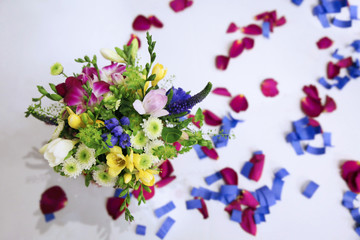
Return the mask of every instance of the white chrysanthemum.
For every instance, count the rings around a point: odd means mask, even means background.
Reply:
[[[162,140],[156,139],[158,140],[154,140],[150,142],[149,142],[145,148],[145,153],[153,155],[154,158],[153,159],[154,163],[158,163],[160,161],[158,157],[154,155],[154,153],[153,149],[155,149],[161,146],[164,146],[164,142]]]
[[[134,163],[135,167],[140,170],[146,170],[150,168],[153,164],[156,157],[150,154],[148,154],[144,153],[146,154],[141,154],[139,158],[138,157]]]
[[[118,110],[119,106],[120,108],[121,101],[122,100],[118,99],[115,104],[115,110]]]
[[[95,155],[95,149],[90,148],[83,144],[84,143],[80,144],[75,155],[76,160],[80,163],[82,169],[86,169],[87,170],[91,168],[96,162]]]
[[[131,136],[130,140],[131,144],[132,147],[136,149],[143,149],[149,141],[149,140],[146,136],[144,131],[138,131],[136,135],[135,136]]]
[[[93,171],[92,175],[95,182],[101,186],[109,187],[113,187],[115,185],[117,178],[118,177],[112,177],[106,172],[107,168],[106,166],[99,166],[99,169],[95,171]]]
[[[161,136],[162,128],[163,130],[163,125],[160,119],[155,117],[150,116],[148,120],[144,120],[144,122],[142,125],[145,134],[149,139],[154,140]]]
[[[77,178],[80,174],[82,171],[82,169],[79,162],[74,158],[73,157],[69,157],[63,164],[63,168],[62,169],[66,176],[74,178]]]
[[[65,124],[65,122],[64,121],[60,119],[59,121],[58,119],[58,125],[55,130],[53,134],[52,135],[51,140],[53,140],[59,137],[60,135],[60,134],[64,128]]]

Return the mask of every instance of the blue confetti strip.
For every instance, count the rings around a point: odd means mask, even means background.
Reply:
[[[317,15],[318,18],[323,27],[326,28],[330,27],[330,24],[325,14],[321,14]]]
[[[327,89],[331,89],[334,85],[329,84],[325,79],[324,77],[320,78],[318,81],[321,85]]]
[[[45,220],[47,222],[49,222],[55,219],[55,217],[54,213],[50,213],[48,214],[44,214]]]
[[[324,147],[320,148],[316,147],[313,147],[309,145],[307,145],[305,149],[305,151],[311,154],[316,155],[321,155],[325,154],[326,150],[326,148]]]
[[[315,137],[315,128],[312,126],[309,126],[305,127],[301,129],[297,129],[296,134],[297,132],[297,134],[301,140],[313,140]]]
[[[201,159],[205,158],[208,156],[201,150],[201,146],[199,145],[193,145],[193,150],[194,148],[200,160]]]
[[[344,59],[344,56],[343,55],[339,55],[338,53],[338,49],[337,48],[334,52],[333,54],[332,52],[332,57],[336,59],[340,60]]]
[[[359,19],[358,18],[358,7],[354,5],[351,5],[350,7],[349,5],[350,19],[355,20]]]
[[[350,212],[354,220],[358,223],[360,223],[360,215],[359,208],[354,208],[356,209],[352,209]]]
[[[252,154],[255,155],[262,155],[264,153],[261,151],[256,151]]]
[[[312,198],[313,194],[315,193],[319,186],[319,185],[312,181],[310,181],[306,187],[302,194],[306,197],[308,198]]]
[[[186,207],[188,210],[202,208],[202,204],[200,199],[193,199],[195,200],[190,200],[186,201]]]
[[[260,206],[262,207],[258,207],[256,210],[256,212],[260,213],[264,215],[271,213],[270,212],[268,207],[266,206]]]
[[[351,80],[346,76],[342,77],[336,76],[335,78],[338,82],[335,86],[340,90]]]
[[[312,11],[313,15],[317,15],[315,16],[321,15],[325,15],[326,13],[325,8],[323,6],[319,5],[318,5],[314,7]]]
[[[266,186],[264,186],[259,189],[258,190],[262,193],[265,198],[267,204],[265,205],[268,206],[272,206],[276,204],[276,199],[275,194]]]
[[[282,179],[287,176],[290,175],[288,171],[284,168],[283,168],[279,170],[275,173],[275,177],[281,179]]]
[[[207,200],[210,200],[211,199],[212,191],[209,190],[201,187],[199,188],[193,188],[191,194],[194,197],[201,197]]]
[[[236,223],[241,223],[242,219],[242,211],[241,211],[234,209],[233,209],[231,214],[231,218],[229,218],[233,221],[238,222]]]
[[[360,52],[360,40],[356,40],[354,41],[349,45],[353,47],[356,52]]]
[[[334,18],[332,22],[333,25],[341,28],[348,28],[352,26],[352,21],[350,20],[348,21],[340,20],[336,18]]]
[[[302,155],[304,154],[304,150],[303,152],[301,145],[299,141],[295,141],[291,142],[291,144],[297,155]]]
[[[357,226],[355,229],[356,233],[360,236],[360,226]]]
[[[302,4],[303,0],[291,0],[292,2],[293,3],[298,6],[300,6]]]
[[[221,193],[217,192],[212,192],[211,194],[211,198],[212,200],[216,200],[220,201],[221,197]]]
[[[157,217],[158,218],[159,218],[164,215],[173,210],[174,208],[175,210],[175,206],[173,202],[171,200],[170,202],[163,206],[155,210],[154,212]]]
[[[339,13],[341,12],[342,4],[338,1],[322,1],[322,5],[325,9],[326,13]]]
[[[164,238],[167,234],[170,229],[175,222],[175,220],[170,217],[167,217],[166,219],[156,234],[160,239],[164,239]]]
[[[347,68],[348,72],[351,77],[351,78],[355,79],[359,77],[360,75],[360,69],[356,69],[358,68],[351,66]]]
[[[331,142],[331,133],[329,132],[324,132],[322,136],[323,136],[324,144],[324,146],[328,147],[332,147]]]
[[[146,235],[146,226],[141,225],[137,225],[136,230],[136,234],[141,235]]]
[[[254,214],[254,218],[255,224],[260,224],[261,222],[265,222],[265,218],[264,214],[259,213],[255,212]]]
[[[270,34],[270,22],[265,21],[264,23],[263,21],[262,28],[262,35],[267,38],[269,38]]]
[[[114,197],[119,197],[120,194],[123,190],[120,188],[118,188],[115,190]],[[125,199],[126,198],[127,194],[123,196],[120,198]],[[132,195],[132,193],[130,193],[130,198]]]
[[[205,178],[205,183],[206,181],[207,185],[210,185],[215,182],[223,178],[222,177],[222,176],[220,172],[217,172]]]
[[[272,193],[273,191],[276,200],[281,200],[281,196],[282,190],[284,183],[284,181],[278,178],[275,178],[273,182],[272,189]]]
[[[243,167],[240,173],[244,176],[249,179],[249,175],[251,170],[252,169],[254,164],[250,162],[246,162]]]
[[[226,147],[228,143],[228,138],[229,140],[228,136],[218,135],[214,135],[212,138],[213,143],[216,149],[217,148]],[[223,133],[224,131],[223,126],[222,126],[219,131]]]
[[[354,202],[357,197],[357,194],[351,191],[346,191],[348,192],[345,192],[343,196],[342,205],[348,209],[353,209],[354,207]]]

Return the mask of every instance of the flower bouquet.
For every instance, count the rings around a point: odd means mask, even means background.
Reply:
[[[143,68],[137,61],[138,42],[135,38],[121,49],[101,49],[101,53],[104,58],[111,61],[111,64],[99,69],[96,54],[91,60],[88,56],[74,60],[84,65],[80,74],[66,75],[61,64],[57,63],[51,67],[51,75],[62,75],[66,78],[64,82],[57,85],[50,83],[50,87],[54,93],[49,93],[43,86],[37,86],[41,96],[31,100],[35,103],[28,107],[26,117],[31,115],[45,123],[57,126],[49,142],[39,150],[53,169],[62,176],[73,178],[84,175],[86,187],[92,182],[102,186],[118,188],[122,189],[120,197],[127,195],[121,206],[120,211],[125,211],[125,219],[132,221],[133,217],[127,207],[130,202],[130,191],[141,189],[138,199],[138,203],[145,202],[143,191],[152,191],[149,187],[154,185],[155,175],[159,173],[159,165],[165,160],[175,158],[178,154],[182,154],[191,150],[193,145],[198,144],[212,149],[211,141],[205,140],[203,132],[194,128],[194,123],[202,125],[204,117],[200,108],[196,112],[195,116],[190,117],[189,113],[192,108],[206,97],[211,90],[212,84],[208,83],[204,89],[195,95],[191,95],[180,88],[173,87],[166,89],[159,86],[159,82],[166,74],[167,70],[160,63],[152,67],[156,57],[154,50],[155,44],[151,36],[147,34],[148,49],[150,56],[150,62]],[[56,102],[49,107],[42,107],[42,101],[45,97]]]

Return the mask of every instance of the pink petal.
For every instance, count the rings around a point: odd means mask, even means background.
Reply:
[[[173,145],[174,147],[175,145],[176,151],[180,151],[181,147],[182,147],[181,143],[177,142],[174,142]]]
[[[333,41],[327,37],[324,37],[322,38],[316,43],[319,49],[326,49],[330,47],[333,43]]]
[[[235,23],[231,22],[226,32],[227,33],[232,33],[238,30],[239,29]]]
[[[286,19],[283,15],[282,17],[277,20],[276,19],[275,26],[281,26],[285,24],[286,23]]]
[[[172,165],[170,161],[168,160],[165,161],[161,164],[159,168],[160,170],[159,176],[163,179],[164,178],[169,177],[174,170]]]
[[[228,212],[230,214],[232,213],[232,209],[233,211],[234,209],[240,211],[242,211],[241,202],[240,198],[238,198],[236,199],[226,206],[224,210]]]
[[[170,7],[174,10],[172,11],[178,12],[183,10],[188,7],[190,7],[193,3],[193,1],[187,0],[174,0],[170,2]]]
[[[269,16],[269,12],[264,12],[262,13],[261,13],[255,16],[255,20],[260,20],[264,19],[264,18]]]
[[[155,16],[149,16],[149,18],[148,18],[151,24],[152,25],[158,28],[162,28],[163,27],[163,23]]]
[[[201,128],[200,123],[200,121],[196,122],[194,122],[194,118],[195,116],[191,114],[189,114],[188,117],[189,118],[193,119],[192,120],[192,122],[196,127]]]
[[[145,200],[148,200],[152,198],[155,194],[155,189],[154,184],[153,186],[149,186],[149,187],[151,191],[151,193],[146,192],[148,191],[143,190],[143,193]],[[138,189],[139,190],[133,190],[132,193],[136,199],[138,198],[140,191],[142,187],[141,185]]]
[[[217,160],[219,157],[215,149],[215,148],[210,149],[205,146],[202,146],[201,149],[208,157],[212,159]]]
[[[221,170],[220,173],[222,176],[224,180],[227,185],[237,185],[238,183],[238,177],[236,171],[231,168],[228,167]]]
[[[241,195],[239,198],[240,204],[244,205],[248,207],[253,208],[255,209],[259,204],[259,203],[256,199],[250,192],[246,190],[242,190]]]
[[[203,216],[204,219],[207,219],[209,216],[206,204],[203,198],[199,197],[195,197],[195,199],[200,199],[202,207],[203,208],[198,208],[198,209]]]
[[[242,221],[240,224],[240,225],[244,231],[248,232],[250,234],[255,236],[257,231],[256,226],[254,219],[254,210],[250,209],[252,208],[246,208],[242,213]]]
[[[352,57],[347,57],[349,58],[345,58],[340,60],[336,63],[336,67],[337,66],[341,68],[345,68],[349,67],[353,65]]]
[[[235,40],[232,44],[232,45],[229,51],[229,56],[230,58],[234,58],[240,55],[243,51],[245,47],[243,42],[241,41],[243,40]]]
[[[273,79],[266,79],[262,82],[261,86],[261,90],[264,96],[269,97],[273,97],[278,95],[279,93],[278,89],[277,88],[277,82]]]
[[[327,66],[327,77],[330,79],[332,79],[339,75],[340,70],[340,67],[336,65],[331,62],[329,62]]]
[[[336,110],[336,104],[334,100],[332,100],[334,99],[328,96],[326,96],[326,101],[324,107],[324,111],[329,112],[334,112],[332,111]]]
[[[140,31],[144,31],[149,30],[151,25],[151,21],[149,19],[142,15],[138,15],[133,22],[132,26],[134,30]]]
[[[268,16],[271,22],[275,22],[277,18],[277,14],[276,10],[274,10],[268,13],[270,14]]]
[[[255,154],[250,160],[251,163],[253,163],[253,166],[250,172],[249,177],[251,179],[255,181],[258,181],[260,178],[262,174],[263,169],[265,160],[265,155],[263,154]]]
[[[254,39],[247,37],[245,37],[242,39],[245,49],[249,49],[248,50],[253,48],[254,46]]]
[[[193,2],[192,0],[186,0],[186,8],[192,6]]]
[[[308,125],[311,126],[316,127],[320,126],[320,123],[314,119],[313,118],[309,118],[309,122]]]
[[[109,86],[111,86],[107,83],[103,81],[98,81],[100,82],[94,82],[93,85],[93,91],[92,93],[97,97],[98,97],[110,91]]]
[[[230,103],[230,107],[236,112],[239,113],[241,111],[246,111],[248,107],[248,103],[246,97],[243,95],[237,95],[232,99]]]
[[[226,70],[227,67],[230,59],[229,57],[221,55],[218,55],[216,58],[216,68],[220,70]]]
[[[46,214],[53,213],[60,210],[65,207],[65,206],[67,202],[67,197],[65,193],[61,187],[59,186],[53,186],[42,193],[40,201],[40,209],[43,214]]]
[[[302,110],[307,116],[312,117],[318,117],[321,113],[323,111],[323,107],[320,100],[316,100],[309,97],[304,97],[301,101],[301,108]]]
[[[227,96],[231,97],[231,93],[225,88],[217,87],[219,88],[216,88],[211,92],[218,95]]]
[[[73,106],[82,104],[84,100],[83,98],[86,94],[85,90],[81,87],[71,87],[67,92],[65,97],[64,98],[64,102],[69,106]]]
[[[56,85],[56,87],[55,87],[57,92],[60,96],[65,97],[67,91],[66,86],[66,84],[65,83],[61,83],[61,84]]]
[[[164,178],[155,183],[155,186],[159,188],[163,187],[167,185],[174,180],[175,180],[176,176],[171,176]]]
[[[126,210],[124,208],[121,212],[120,209],[120,208],[122,204],[125,200],[124,198],[112,197],[110,198],[108,198],[107,201],[106,208],[109,215],[115,220]]]
[[[352,160],[347,160],[341,167],[341,174],[342,178],[346,181],[346,180],[349,176],[351,173],[360,171],[360,162]]]
[[[241,28],[241,30],[244,34],[255,35],[261,35],[262,33],[262,28],[259,26],[255,24],[251,24],[247,26]]]
[[[317,88],[313,85],[308,85],[310,86],[304,86],[303,89],[302,89],[307,96],[307,97],[311,98],[315,100],[319,100],[320,102],[320,99]]]
[[[131,34],[130,38],[127,44],[127,46],[130,46],[133,40],[136,39],[137,39],[138,43],[138,48],[142,47],[141,46],[141,42],[138,36],[134,34]]]
[[[203,111],[205,123],[211,126],[218,126],[222,124],[222,119],[209,110],[205,110]]]

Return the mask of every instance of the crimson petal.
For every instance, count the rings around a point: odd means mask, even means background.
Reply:
[[[265,161],[265,155],[263,154],[255,154],[250,160],[251,163],[253,163],[253,166],[249,174],[249,178],[255,181],[258,181],[260,178],[262,174],[263,169]]]
[[[175,180],[176,176],[169,176],[164,178],[163,178],[157,182],[156,181],[155,186],[159,188],[163,187],[167,185],[174,180]]]
[[[254,210],[250,209],[252,208],[248,208],[244,210],[242,214],[242,221],[240,224],[243,230],[255,236],[256,234],[257,229],[256,226],[254,219]]]
[[[269,97],[273,97],[279,94],[279,92],[277,88],[277,82],[273,79],[266,79],[262,82],[261,86],[261,90],[264,96]]]
[[[334,64],[331,62],[329,62],[327,66],[327,77],[330,79],[332,79],[339,75],[340,70],[340,67],[339,66]]]
[[[231,22],[226,32],[227,33],[232,33],[238,30],[239,29],[235,23]]]
[[[171,174],[174,170],[172,165],[170,161],[168,160],[165,161],[161,164],[159,168],[160,168],[160,172],[159,175],[162,179],[170,176]]]
[[[144,31],[149,30],[151,25],[151,21],[149,19],[142,15],[138,15],[134,20],[132,26],[134,30],[140,31]]]
[[[186,8],[192,6],[193,2],[192,0],[186,0],[185,2],[185,6]]]
[[[141,46],[141,42],[140,39],[137,35],[133,34],[131,34],[130,38],[127,44],[127,46],[130,46],[133,40],[136,39],[137,39],[138,43],[138,48],[142,47]]]
[[[283,15],[282,17],[276,20],[275,25],[276,26],[281,26],[285,24],[286,23],[286,19]]]
[[[185,9],[185,4],[186,0],[174,0],[172,1],[171,1],[169,5],[170,5],[171,9],[175,12],[177,12],[181,11]]]
[[[204,146],[202,146],[201,149],[208,157],[212,159],[217,160],[219,157],[215,149],[216,148],[209,149],[208,147]]]
[[[255,16],[255,20],[261,20],[265,18],[266,17],[268,17],[269,13],[270,12],[265,12],[261,13]]]
[[[319,49],[326,49],[330,47],[333,43],[333,42],[330,38],[326,37],[321,38],[317,43],[316,43]]]
[[[145,200],[148,200],[152,198],[155,194],[155,190],[154,185],[153,186],[149,186],[149,187],[151,191],[151,193],[147,192],[148,191],[143,190],[143,193]],[[133,194],[136,199],[137,199],[140,193],[142,186],[141,186],[137,189],[139,190],[133,190],[132,194]]]
[[[241,30],[244,34],[255,35],[261,35],[262,33],[262,28],[259,26],[255,24],[251,24],[247,26],[241,28]]]
[[[254,46],[254,39],[247,37],[245,37],[242,39],[245,49],[249,49],[248,50],[253,48]]]
[[[226,206],[224,210],[228,212],[230,214],[232,213],[232,209],[233,211],[234,209],[240,211],[242,211],[241,202],[240,198],[238,198],[236,199]]]
[[[349,58],[345,58],[340,60],[336,63],[337,66],[341,68],[345,68],[349,67],[353,65],[352,57],[347,57]]]
[[[173,145],[174,147],[175,145],[176,151],[180,151],[181,147],[182,147],[181,143],[177,142],[174,142]]]
[[[225,88],[217,87],[219,88],[216,88],[211,92],[218,95],[227,96],[231,97],[231,93]]]
[[[347,160],[341,167],[341,174],[342,178],[346,181],[350,174],[357,171],[360,171],[360,162],[352,160]]]
[[[152,25],[158,28],[162,28],[163,27],[163,23],[155,16],[149,16],[149,18],[148,18],[151,24]]]
[[[59,186],[53,186],[42,193],[40,201],[40,209],[43,214],[46,214],[53,213],[60,210],[65,207],[65,206],[67,202],[67,197],[65,193],[61,187]]]
[[[246,111],[248,107],[248,103],[246,97],[243,95],[238,95],[232,99],[230,103],[230,107],[236,112],[239,113],[241,111]]]
[[[204,219],[207,219],[209,216],[206,204],[203,198],[199,197],[195,197],[195,199],[200,199],[202,207],[203,208],[198,208],[198,209],[203,216]]]
[[[61,84],[56,85],[56,87],[55,87],[57,92],[60,96],[65,97],[67,91],[66,86],[66,84],[65,83],[61,83]]]
[[[106,206],[107,211],[110,216],[115,220],[126,210],[124,208],[121,212],[120,209],[120,208],[122,204],[125,200],[125,198],[111,197],[112,198],[108,198]]]
[[[309,97],[304,97],[301,101],[301,108],[306,115],[310,117],[318,117],[323,111],[323,107],[320,100],[313,99]]]
[[[218,55],[216,58],[216,68],[220,70],[226,70],[227,67],[230,59],[229,57],[222,55]]]
[[[211,126],[218,126],[222,124],[222,119],[209,110],[204,110],[203,112],[205,123]]]
[[[314,99],[315,100],[319,100],[320,102],[320,99],[317,88],[313,85],[308,85],[310,86],[304,86],[302,90],[303,90],[306,95],[310,98]]]
[[[336,104],[334,100],[332,100],[334,99],[328,96],[326,96],[326,101],[324,107],[324,111],[329,112],[334,112],[332,111],[336,110]]]
[[[238,177],[236,171],[231,168],[228,167],[221,170],[220,173],[222,176],[226,184],[231,185],[237,185],[238,183]]]
[[[235,40],[232,44],[232,45],[229,51],[229,56],[230,58],[234,58],[240,55],[243,51],[245,47],[243,41],[241,40]]]
[[[191,118],[192,119],[192,123],[197,127],[200,128],[201,126],[200,125],[200,121],[195,122],[195,120],[194,122],[195,116],[191,114],[190,115],[189,113],[188,118]]]
[[[241,204],[255,209],[259,204],[259,203],[256,199],[250,192],[246,190],[242,190],[241,195],[239,198],[239,200]]]

